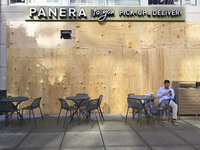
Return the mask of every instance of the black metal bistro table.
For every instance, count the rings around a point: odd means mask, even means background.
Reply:
[[[8,118],[14,114],[14,112],[18,112],[16,113],[20,116],[20,125],[22,120],[23,120],[23,116],[21,115],[20,111],[18,111],[19,109],[18,108],[19,104],[23,102],[24,101],[26,101],[30,99],[27,97],[13,97],[9,98],[2,98],[0,102],[2,102],[6,103],[11,106],[14,111],[10,112],[12,113],[8,115],[6,112],[5,120],[7,125]],[[16,104],[13,103],[16,102]]]
[[[142,100],[146,101],[144,102],[155,100],[156,98],[156,97],[149,95],[136,95],[128,97],[130,98]]]
[[[143,105],[146,105],[144,104],[150,101],[154,101],[156,98],[156,97],[149,95],[135,95],[133,96],[128,97],[132,99],[137,99],[142,101],[143,100],[144,100]]]
[[[82,108],[80,108],[82,103],[84,102],[82,101],[88,100],[91,98],[88,96],[71,96],[73,97],[68,97],[65,99],[70,100],[71,100],[75,103],[77,108],[75,112],[72,114],[70,122],[73,118],[74,116],[74,115],[78,113],[79,110],[78,119],[78,124],[80,124],[80,113],[86,114],[80,109]]]
[[[149,102],[150,101],[155,101],[156,97],[149,95],[133,95],[129,96],[129,98],[134,100],[135,99],[140,100],[144,106],[145,108],[145,103]],[[144,102],[141,101],[144,100]],[[146,110],[145,111],[146,113]],[[134,115],[135,115],[135,114],[134,113]],[[134,116],[133,115],[133,117],[134,117]]]

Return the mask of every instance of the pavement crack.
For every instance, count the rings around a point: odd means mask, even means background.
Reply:
[[[99,123],[96,113],[95,115],[99,129],[101,137],[103,144],[105,150],[106,150],[105,142],[104,141],[103,136]]]
[[[132,128],[133,132],[134,130],[135,132],[142,140],[148,147],[152,150],[152,148],[150,146],[142,137],[137,131],[138,130],[136,130],[132,127],[128,121],[125,123],[129,123],[127,124]],[[125,120],[124,116],[120,113],[121,117]]]
[[[173,133],[175,132],[169,129],[170,128],[165,127],[166,129],[179,138],[186,143],[191,146],[195,149],[198,150],[197,148],[185,140],[180,136],[175,133]]]
[[[68,123],[67,124],[65,128],[64,133],[60,146],[59,150],[61,150],[65,136],[67,131]]]

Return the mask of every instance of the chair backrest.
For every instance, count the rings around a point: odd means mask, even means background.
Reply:
[[[32,104],[31,105],[32,108],[40,107],[40,102],[42,98],[43,97],[38,97],[40,98],[35,98]]]
[[[61,104],[61,108],[64,108],[69,107],[68,103],[66,102],[67,101],[61,98],[59,98]]]
[[[129,98],[128,96],[127,100],[128,102],[128,106],[133,108],[140,109],[144,108],[144,106],[142,102],[141,101],[141,100],[133,98]]]
[[[100,95],[99,98],[98,106],[100,107],[102,101],[103,95]]]
[[[76,96],[88,96],[88,94],[84,93],[80,93],[76,94]]]
[[[128,93],[128,98],[132,98],[130,97],[134,96],[136,95],[134,93],[130,93],[129,95]]]
[[[95,100],[90,100],[87,106],[87,109],[90,110],[98,109],[99,103],[99,99],[93,99]]]
[[[158,106],[159,108],[164,109],[168,109],[169,108],[169,104],[168,104],[163,100]]]

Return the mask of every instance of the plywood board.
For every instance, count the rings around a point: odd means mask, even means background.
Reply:
[[[41,103],[44,114],[58,114],[60,106],[58,98],[65,98],[80,93],[88,93],[91,98],[96,98],[103,94],[102,108],[104,113],[125,113],[127,108],[127,93],[134,93],[138,95],[152,93],[156,94],[159,87],[163,86],[164,79],[175,80],[200,80],[200,62],[199,64],[200,48],[198,46],[199,38],[195,36],[200,33],[199,23],[146,22],[108,22],[101,24],[94,22],[37,22],[33,23],[27,22],[8,22],[7,73],[7,91],[15,96],[26,96],[31,97],[29,101],[22,103],[20,107],[29,106],[35,97],[42,97]],[[60,40],[60,30],[72,30],[72,40]],[[192,34],[195,29],[196,34]]]

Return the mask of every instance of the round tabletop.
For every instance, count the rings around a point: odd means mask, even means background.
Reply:
[[[156,99],[156,97],[149,95],[135,95],[133,96],[128,97],[130,98],[143,100],[152,100]]]
[[[65,99],[70,100],[87,100],[91,98],[88,96],[71,96],[73,97],[68,97]]]
[[[5,102],[18,102],[25,101],[29,99],[28,97],[11,97],[9,100],[6,96],[4,99],[3,97],[0,101]]]

